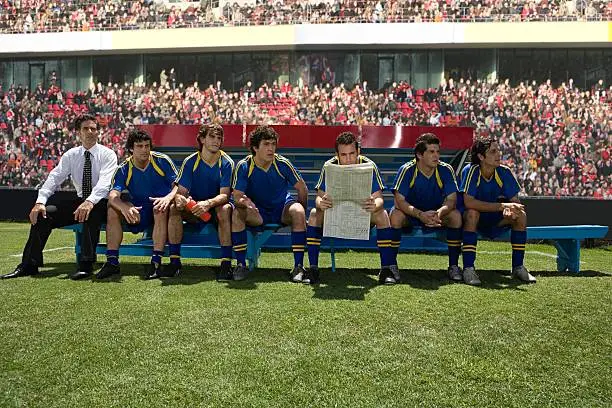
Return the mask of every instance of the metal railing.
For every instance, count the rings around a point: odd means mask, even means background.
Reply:
[[[493,8],[478,9],[476,13],[474,8],[450,8],[442,12],[419,11],[412,7],[376,9],[377,1],[367,1],[357,2],[357,8],[347,8],[345,16],[339,16],[340,12],[331,5],[317,6],[308,4],[293,6],[263,6],[225,7],[217,9],[203,9],[199,7],[192,7],[183,10],[172,5],[151,3],[148,7],[141,7],[142,2],[131,2],[114,3],[91,3],[79,2],[73,3],[82,10],[74,13],[57,9],[49,15],[39,10],[23,10],[14,15],[11,10],[0,7],[0,34],[96,31],[135,30],[240,26],[277,25],[368,23],[376,24],[387,23],[424,23],[521,22],[612,21],[612,9],[602,14],[588,8],[578,11],[563,11],[556,9],[546,13],[530,13],[523,15],[518,8],[514,13],[504,14]],[[124,11],[124,16],[116,17],[114,12],[122,6]],[[254,10],[258,11],[257,17],[252,16]],[[92,10],[96,7],[96,17]]]

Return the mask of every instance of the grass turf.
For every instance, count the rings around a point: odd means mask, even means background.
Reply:
[[[123,278],[107,282],[72,282],[65,275],[73,271],[74,254],[67,248],[47,252],[42,276],[0,281],[0,406],[42,407],[158,407],[166,406],[257,407],[486,407],[607,407],[612,403],[611,285],[610,248],[583,249],[581,275],[555,273],[554,247],[528,244],[527,264],[539,280],[536,285],[525,285],[509,277],[510,244],[481,242],[477,265],[484,286],[477,288],[451,283],[445,278],[446,256],[403,254],[399,259],[404,284],[388,288],[376,285],[378,254],[349,252],[337,254],[338,273],[322,270],[323,283],[316,287],[288,283],[285,273],[292,265],[291,253],[263,253],[260,268],[244,282],[216,283],[213,278],[217,260],[186,260],[182,278],[143,282],[139,277],[145,258],[122,258]],[[7,273],[20,261],[18,256],[27,237],[27,224],[0,223],[0,272]],[[74,235],[67,231],[55,231],[47,244],[47,249],[71,247]],[[329,255],[321,254],[321,267],[330,268]]]

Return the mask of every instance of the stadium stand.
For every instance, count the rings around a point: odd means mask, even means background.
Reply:
[[[524,194],[543,196],[587,196],[601,199],[612,198],[612,163],[609,137],[612,96],[612,88],[605,88],[601,80],[589,90],[577,88],[571,81],[554,87],[549,80],[542,83],[522,82],[514,86],[507,81],[488,82],[450,79],[435,89],[415,89],[406,82],[392,83],[388,87],[375,91],[359,85],[347,90],[343,85],[298,88],[287,84],[263,84],[257,89],[218,90],[212,85],[202,90],[195,83],[173,89],[169,86],[103,85],[99,83],[87,92],[67,92],[52,82],[46,89],[39,85],[34,91],[16,85],[0,91],[0,185],[14,187],[35,187],[43,181],[62,153],[74,145],[74,137],[68,125],[80,112],[91,112],[98,116],[102,128],[101,143],[112,148],[123,158],[126,129],[134,125],[151,124],[189,124],[211,121],[233,124],[348,125],[353,124],[391,126],[396,125],[471,126],[479,133],[491,133],[499,138],[505,164],[513,169],[524,186]]]
[[[612,5],[606,1],[552,1],[528,2],[513,0],[488,2],[475,0],[414,1],[348,0],[303,1],[244,1],[162,2],[147,0],[118,2],[110,1],[87,1],[57,2],[38,0],[19,1],[3,0],[0,4],[0,33],[27,33],[185,28],[220,26],[347,23],[460,22],[493,22],[506,21],[517,22],[540,21],[590,21],[609,20],[612,15]]]

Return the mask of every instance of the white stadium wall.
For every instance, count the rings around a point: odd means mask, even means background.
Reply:
[[[156,52],[183,51],[265,50],[285,50],[318,47],[333,48],[339,46],[359,47],[376,45],[381,48],[394,48],[408,46],[413,48],[452,47],[465,48],[491,46],[500,48],[523,47],[608,47],[612,38],[612,22],[531,22],[527,23],[406,23],[384,24],[309,24],[278,26],[226,27],[159,30],[145,30],[27,34],[12,34],[0,35],[0,56],[14,56],[50,54],[59,55],[63,54],[155,51]]]

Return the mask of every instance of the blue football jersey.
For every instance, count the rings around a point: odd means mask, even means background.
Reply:
[[[176,183],[188,190],[192,198],[197,201],[209,199],[218,195],[222,187],[231,188],[231,180],[234,168],[234,163],[230,156],[221,150],[218,159],[211,165],[205,162],[201,157],[200,152],[194,153],[184,159],[177,177]]]
[[[463,192],[481,201],[490,202],[499,202],[506,201],[516,196],[520,191],[520,185],[508,167],[502,165],[496,168],[490,179],[487,179],[481,174],[479,165],[471,164],[463,168],[461,186]]]
[[[266,170],[256,165],[254,158],[251,154],[238,162],[236,166],[232,188],[244,192],[253,202],[257,207],[267,209],[273,209],[285,205],[287,199],[292,198],[288,190],[301,180],[302,176],[289,160],[279,154],[275,154],[273,161],[269,168]]]
[[[445,162],[439,162],[432,175],[428,177],[418,170],[415,158],[401,166],[394,181],[392,190],[398,192],[403,195],[408,203],[423,211],[436,210],[442,206],[446,197],[454,193],[457,193],[458,189],[453,168]]]
[[[151,203],[148,197],[162,197],[168,194],[172,190],[177,174],[177,170],[172,160],[166,155],[162,153],[152,151],[150,157],[149,163],[145,169],[140,169],[134,165],[132,157],[125,160],[118,168],[115,173],[111,184],[113,190],[121,191],[128,190],[132,198],[132,202],[143,205],[147,205]]]

